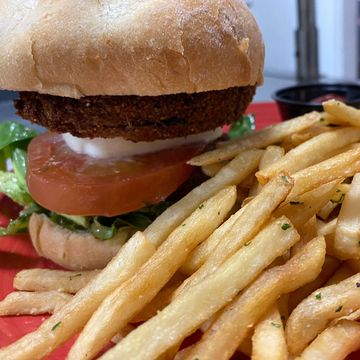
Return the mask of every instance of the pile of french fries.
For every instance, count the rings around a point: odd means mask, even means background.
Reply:
[[[214,360],[229,359],[238,351],[256,360],[301,359],[341,360],[360,347],[360,258],[360,111],[333,100],[324,103],[324,113],[313,112],[250,134],[241,139],[218,143],[216,149],[191,159],[190,164],[201,167],[210,178],[164,212],[143,233],[137,232],[103,270],[91,272],[73,272],[39,269],[21,271],[14,279],[16,291],[0,302],[0,315],[53,313],[37,330],[0,350],[0,359],[42,359],[74,335],[80,334],[66,359],[73,360],[94,359],[111,341],[115,345],[99,358],[104,360],[127,359],[147,360],[154,359]],[[184,348],[183,340],[192,334],[201,332],[201,338]]]

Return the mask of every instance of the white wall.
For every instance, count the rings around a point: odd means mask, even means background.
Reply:
[[[317,22],[319,34],[319,64],[321,76],[329,78],[355,79],[357,76],[357,49],[358,45],[357,32],[357,0],[316,0]],[[288,78],[294,78],[296,73],[295,44],[295,33],[297,26],[297,0],[251,0],[251,8],[263,32],[266,48],[266,60],[265,71],[267,75]]]

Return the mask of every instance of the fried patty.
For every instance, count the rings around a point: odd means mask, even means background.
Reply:
[[[148,141],[178,137],[204,132],[235,121],[243,114],[255,93],[256,86],[236,87],[223,90],[189,94],[181,94],[158,96],[91,96],[77,99],[40,94],[35,92],[20,92],[20,99],[15,101],[15,106],[22,117],[56,132],[63,133],[70,133],[75,136],[92,138],[96,137],[111,138],[120,136],[126,139],[134,141]]]

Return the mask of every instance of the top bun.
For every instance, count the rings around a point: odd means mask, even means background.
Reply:
[[[261,34],[255,20],[243,0],[86,0],[44,0],[40,1],[4,0],[0,2],[0,89],[36,92],[75,98],[97,95],[125,95],[154,96],[181,93],[192,93],[261,84],[263,80],[262,72],[264,59],[264,48]]]

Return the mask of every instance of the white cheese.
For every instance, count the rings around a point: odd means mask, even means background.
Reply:
[[[79,138],[74,136],[69,133],[63,134],[63,138],[66,144],[76,153],[89,155],[89,156],[100,159],[118,157],[127,157],[140,154],[155,152],[166,149],[198,142],[210,142],[220,137],[222,133],[221,127],[215,130],[189,136],[163,140],[157,140],[150,142],[133,142],[119,137],[106,139],[104,138]]]

